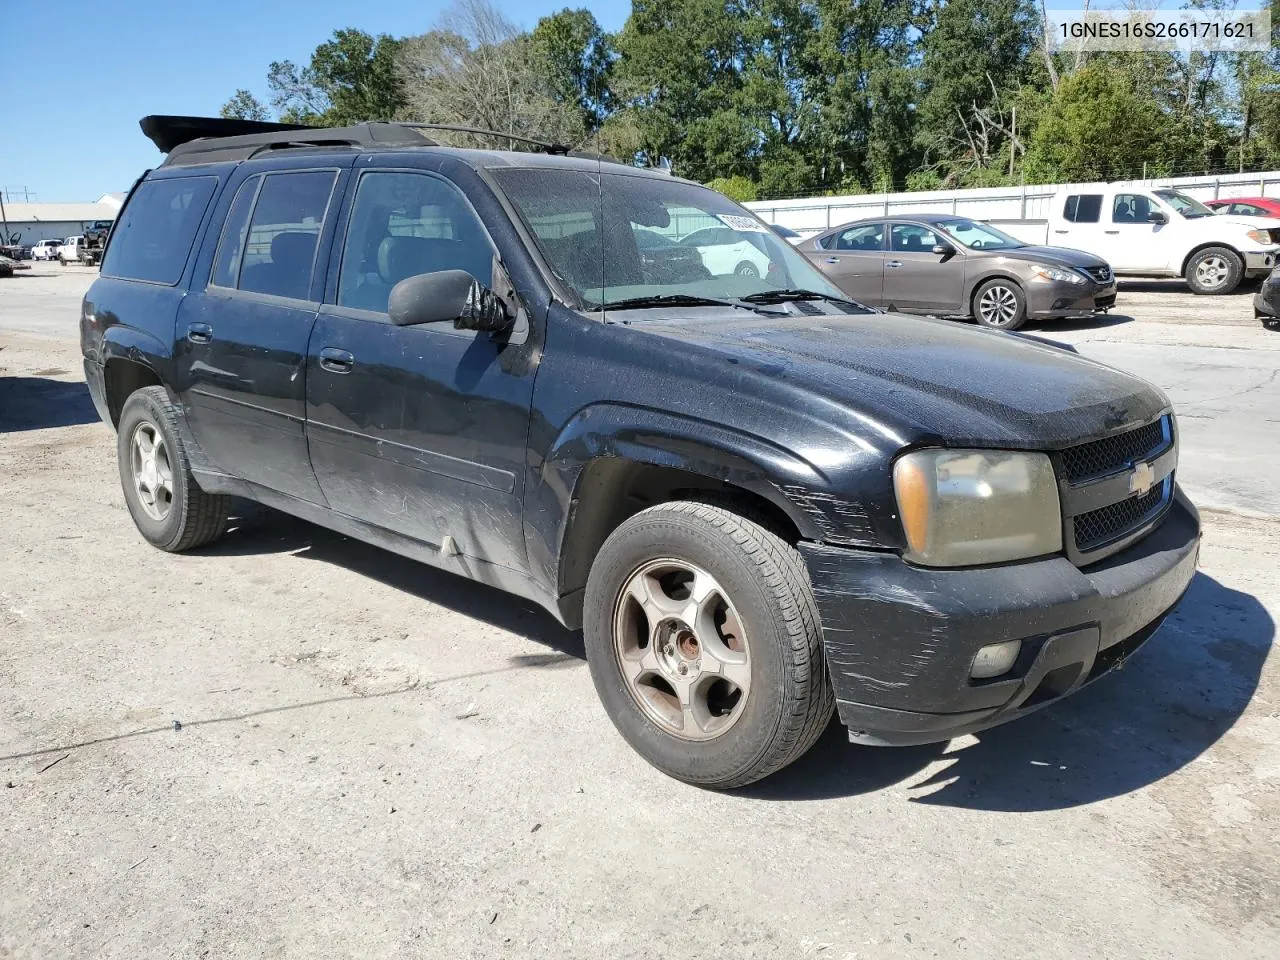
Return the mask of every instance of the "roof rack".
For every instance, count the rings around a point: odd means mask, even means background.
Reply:
[[[265,151],[286,148],[315,147],[380,147],[436,145],[436,142],[401,124],[374,122],[336,128],[318,128],[301,125],[216,118],[149,116],[139,121],[142,130],[160,150],[169,153],[163,165],[170,166],[247,159]]]

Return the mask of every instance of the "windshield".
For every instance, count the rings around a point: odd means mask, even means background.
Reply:
[[[701,298],[727,301],[774,291],[806,290],[843,301],[847,298],[785,241],[742,207],[710,189],[672,179],[623,173],[557,169],[506,169],[491,172],[519,212],[555,274],[575,292],[586,310],[617,308],[620,303],[656,297]]]
[[[987,224],[982,224],[966,219],[937,220],[936,225],[952,239],[966,247],[977,250],[986,250],[1013,249],[1025,246],[1023,242]]]
[[[1185,218],[1192,219],[1215,215],[1212,210],[1199,201],[1186,195],[1173,190],[1157,190],[1153,193]]]

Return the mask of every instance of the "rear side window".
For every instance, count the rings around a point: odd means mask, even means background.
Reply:
[[[1064,209],[1064,219],[1070,222],[1093,223],[1099,222],[1102,202],[1102,195],[1096,194],[1092,195],[1072,195],[1067,197]]]
[[[102,268],[104,276],[170,285],[176,284],[180,279],[200,224],[218,182],[216,177],[194,177],[190,178],[170,178],[146,181],[135,190],[113,232]]]
[[[249,219],[262,177],[254,176],[247,179],[240,187],[227,215],[215,259],[210,282],[214,285],[232,289],[237,285],[244,246],[248,232]]]
[[[245,291],[303,300],[309,297],[317,246],[336,177],[336,171],[309,171],[271,174],[265,176],[259,190],[240,258],[238,289]]]
[[[883,249],[884,243],[884,226],[881,222],[853,227],[837,235],[834,249],[844,251],[879,251]]]

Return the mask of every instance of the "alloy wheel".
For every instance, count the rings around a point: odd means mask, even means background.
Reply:
[[[164,439],[156,425],[143,419],[135,428],[130,445],[130,468],[134,486],[141,506],[148,516],[157,521],[164,521],[172,508],[174,491],[173,471]]]
[[[710,573],[684,560],[662,559],[648,562],[630,575],[619,593],[614,616],[614,647],[621,673],[629,693],[645,714],[662,730],[684,740],[711,740],[727,732],[741,716],[751,685],[750,652],[742,621],[726,591]]]
[[[1005,326],[1013,321],[1018,312],[1018,299],[1014,291],[1005,286],[998,285],[989,288],[983,292],[979,300],[979,314],[984,323],[991,326]]]
[[[1230,267],[1225,258],[1216,254],[1204,258],[1196,265],[1196,278],[1201,287],[1208,289],[1215,289],[1224,285],[1228,280],[1230,273]]]

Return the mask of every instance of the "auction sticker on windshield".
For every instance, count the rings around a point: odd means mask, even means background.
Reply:
[[[768,233],[768,228],[753,218],[747,216],[724,214],[717,214],[718,219],[727,226],[737,231],[742,232]]]

